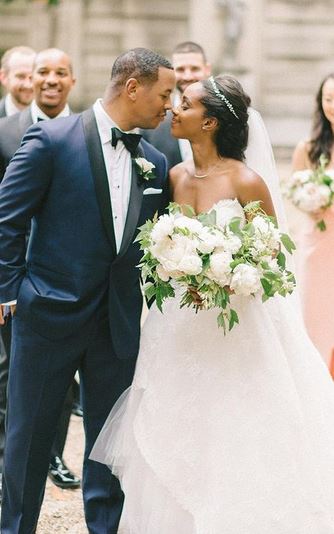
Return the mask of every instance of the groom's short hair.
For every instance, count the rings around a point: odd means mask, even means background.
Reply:
[[[173,70],[173,66],[166,58],[151,50],[144,48],[134,48],[122,54],[115,60],[111,73],[111,81],[114,85],[119,86],[124,85],[129,78],[135,78],[143,83],[155,83],[158,79],[159,67],[163,67],[168,69]]]

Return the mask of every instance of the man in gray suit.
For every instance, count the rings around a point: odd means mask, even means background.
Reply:
[[[173,101],[173,106],[176,107],[180,102],[184,90],[191,84],[209,77],[211,73],[211,66],[207,61],[204,50],[199,44],[189,41],[178,44],[174,49],[172,55],[172,64],[174,68],[176,79],[176,90]],[[142,130],[143,137],[152,144],[167,157],[169,169],[175,165],[187,159],[192,158],[190,144],[188,140],[174,138],[170,132],[172,117],[172,112],[169,112],[166,118],[156,130]]]
[[[26,108],[31,102],[33,98],[33,90],[31,78],[34,58],[35,58],[35,51],[29,47],[21,46],[17,46],[6,51],[1,58],[0,69],[0,84],[4,87],[6,94],[0,101],[0,117],[5,117],[10,116]]]
[[[0,182],[2,179],[7,165],[19,147],[23,136],[31,125],[41,120],[48,120],[69,115],[70,111],[67,101],[69,93],[75,83],[75,79],[73,75],[71,60],[63,51],[56,49],[47,49],[36,54],[30,76],[34,98],[29,106],[20,112],[0,120]],[[56,485],[65,489],[78,487],[80,483],[79,478],[69,471],[63,461],[62,456],[67,434],[73,399],[71,391],[69,391],[59,423],[53,447],[49,471],[50,478]],[[2,467],[5,433],[4,418],[6,407],[6,393],[8,378],[8,372],[10,356],[10,346],[8,346],[7,357],[2,359],[0,363],[0,472]],[[10,332],[10,315],[8,314],[6,320],[8,324],[1,326]]]

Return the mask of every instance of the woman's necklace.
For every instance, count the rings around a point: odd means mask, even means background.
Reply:
[[[216,163],[207,173],[202,175],[200,174],[196,174],[196,172],[193,175],[195,178],[202,179],[208,176],[218,167],[220,162],[218,163]],[[196,169],[194,170],[196,171]]]

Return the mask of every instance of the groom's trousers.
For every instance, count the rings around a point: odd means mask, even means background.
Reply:
[[[7,432],[4,467],[3,501],[1,523],[1,534],[34,534],[43,498],[52,443],[55,436],[56,422],[60,416],[66,393],[78,368],[80,374],[86,443],[83,472],[83,487],[86,521],[90,534],[116,534],[123,503],[123,496],[118,482],[106,466],[88,459],[92,447],[112,407],[120,395],[131,383],[134,374],[135,360],[119,360],[113,352],[106,306],[101,308],[89,324],[75,335],[62,340],[52,341],[33,331],[27,323],[20,318],[19,310],[13,320],[13,340],[9,379]]]

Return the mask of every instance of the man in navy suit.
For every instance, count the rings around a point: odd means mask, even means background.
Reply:
[[[174,49],[172,55],[172,63],[174,68],[176,79],[176,90],[173,96],[173,106],[177,107],[181,101],[182,95],[186,88],[191,84],[209,77],[211,73],[211,66],[207,61],[205,53],[202,47],[198,44],[191,41],[179,43]],[[155,130],[148,130],[142,132],[145,139],[147,140],[167,157],[169,169],[182,161],[192,158],[190,144],[188,140],[174,138],[171,134],[171,129],[172,113],[168,113],[166,120]]]
[[[137,228],[156,212],[164,209],[168,201],[166,177],[167,165],[165,157],[145,141],[140,141],[132,129],[157,127],[171,107],[170,95],[176,82],[172,66],[166,59],[151,51],[140,48],[122,54],[115,62],[103,100],[98,100],[90,110],[67,118],[39,123],[29,129],[20,148],[10,163],[0,187],[0,302],[18,301],[13,319],[13,348],[10,366],[8,418],[4,473],[4,491],[1,522],[3,534],[30,534],[35,532],[42,500],[56,421],[60,414],[66,393],[78,368],[81,378],[86,440],[83,479],[83,490],[87,526],[91,534],[116,534],[123,502],[120,486],[107,467],[88,459],[91,448],[113,405],[123,391],[131,384],[139,343],[142,302],[137,265],[140,257],[138,246],[133,243]],[[148,181],[138,160],[139,156],[154,164],[155,178]],[[25,250],[25,227],[32,217],[32,227],[28,250]]]
[[[19,147],[22,139],[28,128],[33,124],[41,120],[52,120],[70,115],[70,109],[67,102],[69,94],[75,83],[71,59],[66,53],[61,50],[53,48],[44,50],[33,56],[34,63],[31,63],[30,81],[32,85],[34,99],[28,107],[20,112],[0,120],[0,182],[4,175],[7,165]],[[70,387],[58,425],[58,430],[54,442],[50,459],[49,476],[54,483],[63,488],[75,488],[80,486],[80,479],[68,469],[62,458],[71,414],[74,388]],[[6,397],[11,347],[11,316],[7,315],[5,325],[0,326],[6,346],[6,351],[0,361],[0,471],[2,474],[5,438],[5,417],[7,401]],[[7,79],[13,77],[13,71],[7,70]],[[10,57],[9,67],[13,64],[16,54]],[[15,70],[15,74],[23,74],[22,70]]]

